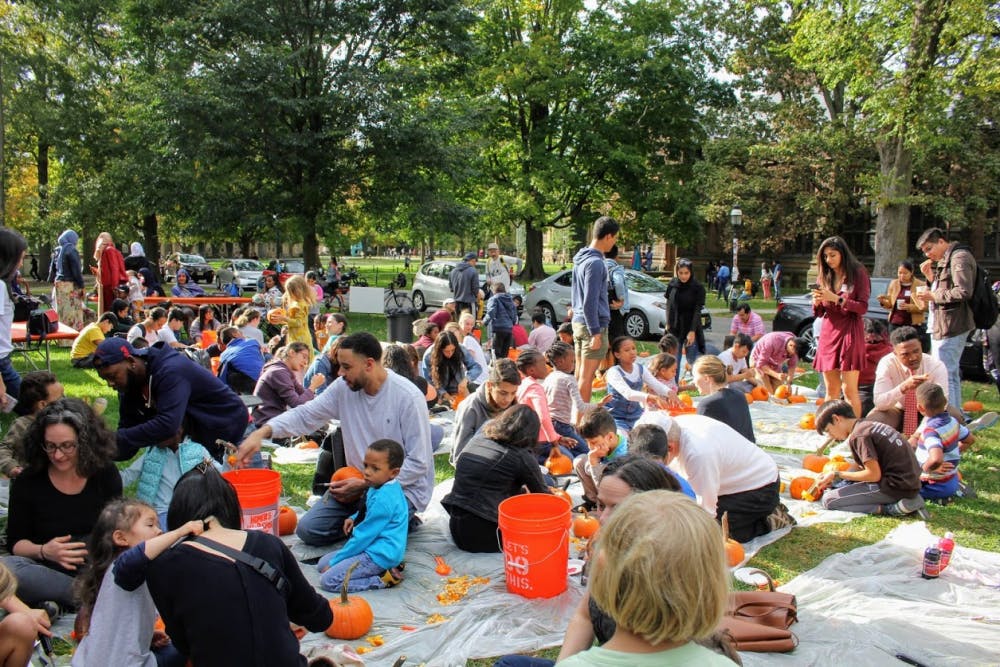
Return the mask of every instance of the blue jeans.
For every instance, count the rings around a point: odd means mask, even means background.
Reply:
[[[312,546],[320,546],[334,543],[345,538],[342,528],[345,520],[356,512],[358,508],[358,503],[342,504],[333,497],[328,490],[317,503],[300,518],[295,534],[305,543]],[[408,499],[408,507],[410,519],[410,531],[414,529],[413,521],[416,510]]]
[[[363,552],[356,556],[345,559],[324,570],[331,559],[338,552],[334,551],[325,555],[319,560],[317,567],[322,574],[320,580],[322,588],[327,591],[336,592],[340,591],[348,569],[357,561],[357,565],[348,584],[348,592],[357,592],[387,588],[386,583],[380,578],[386,570],[374,562],[367,553]]]
[[[0,374],[6,387],[6,393],[15,398],[19,398],[19,393],[21,382],[21,377],[13,366],[10,356],[0,359]]]
[[[957,472],[948,480],[931,484],[927,482],[923,482],[920,494],[924,499],[938,499],[949,498],[955,495],[959,488],[960,481]]]
[[[566,437],[570,437],[577,441],[578,445],[571,450],[570,458],[575,458],[576,455],[585,454],[589,453],[589,447],[585,441],[570,424],[553,419],[552,421],[555,431],[560,435]]]
[[[553,660],[549,659],[520,655],[508,655],[500,657],[494,664],[494,667],[554,667],[555,663]]]
[[[187,659],[183,654],[182,655],[172,642],[161,648],[153,648],[152,652],[156,661],[157,667],[184,667],[187,663]]]
[[[945,365],[948,375],[948,398],[949,404],[960,410],[962,405],[961,392],[960,360],[969,331],[966,331],[940,340],[932,339],[931,346],[931,354]]]

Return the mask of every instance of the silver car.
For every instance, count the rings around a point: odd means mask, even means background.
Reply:
[[[664,334],[666,326],[666,311],[665,284],[643,273],[625,268],[626,282],[629,292],[630,311],[625,314],[625,329],[627,334],[637,340],[652,336],[658,337]],[[530,286],[524,301],[525,312],[530,312],[536,308],[542,309],[552,323],[563,322],[571,305],[571,285],[572,271],[567,269],[558,272]],[[702,318],[704,326],[707,311],[703,310]],[[710,317],[706,328],[711,328]]]
[[[453,297],[449,282],[451,272],[460,261],[454,260],[437,260],[424,263],[414,275],[411,294],[414,307],[420,311],[424,311],[428,306],[441,307],[445,299]],[[520,296],[523,300],[525,293],[523,286],[513,280],[509,292],[514,296]],[[486,285],[485,260],[480,260],[477,264],[480,286]]]
[[[256,289],[258,280],[261,278],[264,267],[259,261],[251,259],[234,259],[226,261],[216,273],[216,287],[220,289],[225,284],[235,282],[241,289]]]

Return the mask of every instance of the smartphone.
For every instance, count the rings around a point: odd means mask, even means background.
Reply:
[[[820,289],[820,285],[819,284],[814,282],[815,283],[809,283],[806,287],[811,290],[816,290]]]

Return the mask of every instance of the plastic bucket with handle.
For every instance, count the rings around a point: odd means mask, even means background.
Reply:
[[[281,474],[275,470],[249,468],[223,472],[222,476],[230,482],[236,491],[241,510],[241,527],[246,530],[259,530],[278,535],[278,512],[281,489]]]
[[[549,598],[560,594],[567,589],[567,572],[569,553],[569,530],[571,522],[570,506],[564,499],[549,494],[537,493],[513,496],[501,502],[498,509],[498,525],[501,533],[505,567],[506,585],[509,592],[528,598]]]

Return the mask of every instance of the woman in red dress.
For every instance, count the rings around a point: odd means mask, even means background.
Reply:
[[[867,311],[870,292],[870,280],[866,269],[855,257],[841,237],[835,236],[823,241],[817,253],[817,264],[819,268],[818,289],[811,290],[815,317],[824,317],[813,367],[823,375],[828,399],[838,399],[842,393],[857,415],[862,416],[859,389],[859,376],[866,363],[866,350],[863,317]]]

